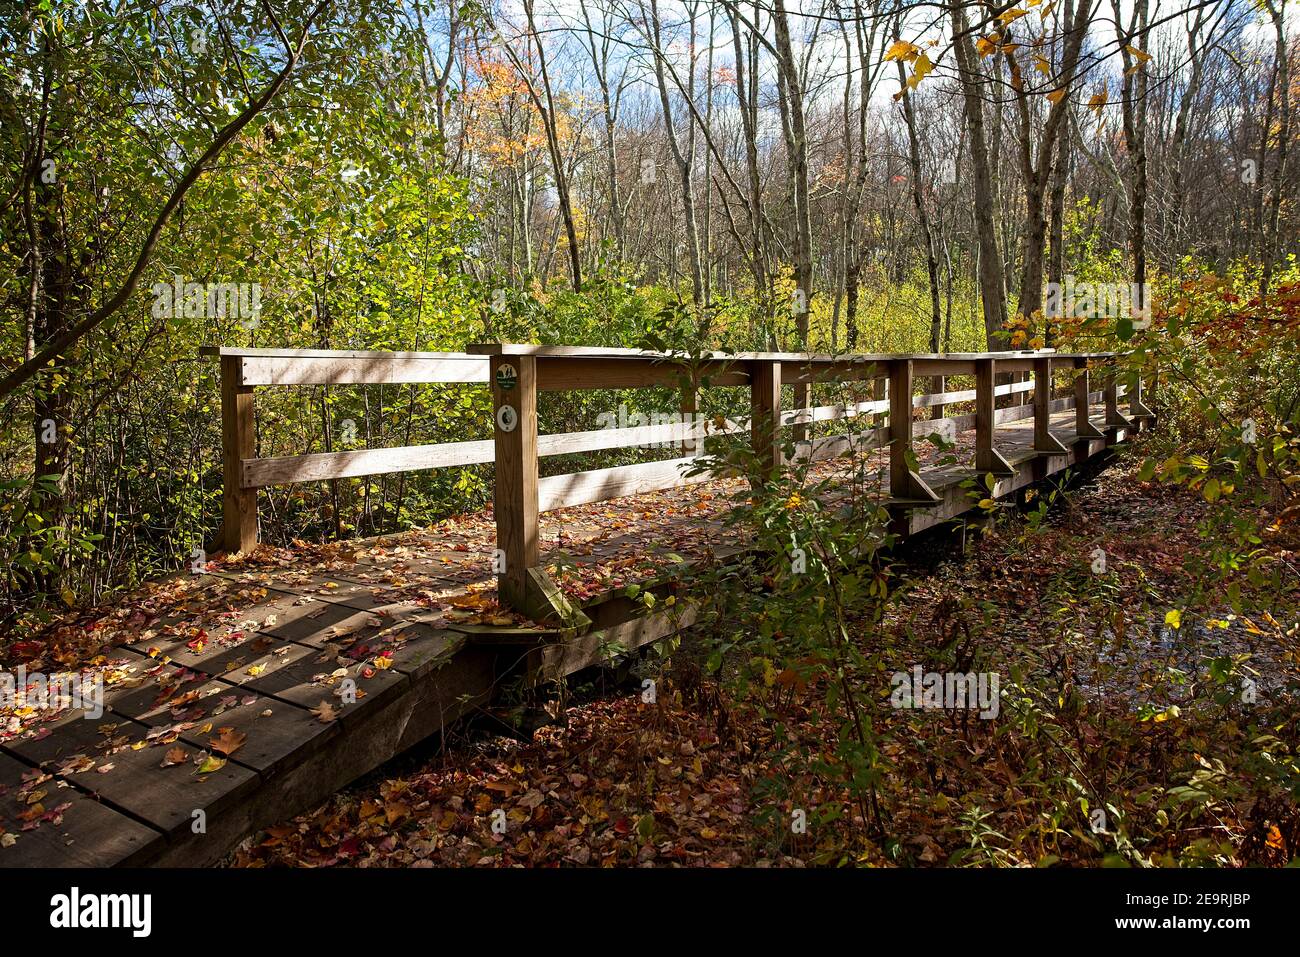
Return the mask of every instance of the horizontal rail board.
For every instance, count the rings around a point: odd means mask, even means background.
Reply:
[[[807,461],[817,462],[839,457],[853,451],[867,451],[887,445],[890,440],[890,431],[887,426],[858,433],[830,435],[796,443],[794,456],[785,456],[785,463]],[[915,420],[912,424],[913,438],[922,438],[937,433],[942,434],[949,425],[957,433],[974,430],[977,416],[969,414],[948,418]],[[1013,422],[1031,417],[1035,412],[1032,404],[995,410],[995,423]],[[1064,397],[1050,402],[1050,411],[1057,412],[1074,407],[1073,397]],[[1089,403],[1100,403],[1104,397],[1103,392],[1092,392]]]
[[[858,403],[820,406],[809,409],[789,410],[781,412],[780,421],[782,426],[855,418],[861,414],[888,413],[889,404],[887,400],[871,400]]]
[[[880,357],[878,362],[869,357],[857,357],[838,361],[823,361],[785,360],[780,363],[782,381],[783,385],[800,385],[830,381],[868,381],[887,377],[887,367],[885,357]]]
[[[750,380],[748,370],[743,363],[732,361],[711,361],[692,367],[665,360],[630,357],[601,362],[574,357],[559,356],[538,361],[537,385],[538,391],[573,391],[580,390],[666,387],[680,388],[684,379],[695,373],[707,379],[710,386],[748,385]]]
[[[785,463],[798,462],[818,462],[836,458],[854,451],[860,452],[882,447],[889,442],[889,428],[878,428],[864,432],[826,436],[795,443],[795,455],[784,457]]]
[[[538,479],[538,511],[545,512],[569,506],[585,504],[711,481],[715,477],[706,472],[689,477],[682,474],[682,468],[697,461],[694,456],[668,460],[574,473]]]
[[[538,456],[543,457],[600,450],[641,447],[670,446],[693,440],[699,441],[711,436],[740,433],[748,429],[748,425],[728,420],[725,427],[721,429],[714,427],[713,423],[673,422],[654,425],[600,429],[582,432],[564,433],[538,436]]]
[[[494,442],[487,440],[345,451],[243,460],[243,488],[254,488],[314,481],[489,463],[494,460]]]
[[[844,419],[866,414],[889,414],[889,402],[886,398],[851,404],[840,404],[814,407],[810,409],[782,411],[781,422],[783,426]],[[913,397],[913,408],[924,408],[976,400],[975,389],[956,392],[921,394]],[[1033,381],[1001,385],[995,388],[995,395],[999,396],[1032,391],[1034,387]]]
[[[924,395],[914,397],[914,407],[925,408],[940,405],[956,404],[962,402],[975,401],[978,396],[975,389]],[[996,386],[994,390],[994,396],[1002,396],[1033,391],[1034,385],[1033,381],[1018,382]]]
[[[436,359],[452,358],[469,359],[481,359],[483,356],[460,352],[422,351],[350,350],[236,347],[220,346],[206,346],[199,349],[199,355],[205,356],[315,358],[335,358],[340,359],[363,358]]]
[[[244,460],[242,486],[251,488],[430,469],[492,463],[495,455],[494,441],[484,440],[387,448],[367,449]],[[725,428],[719,429],[706,422],[706,428],[687,422],[538,436],[538,456],[543,457],[612,449],[677,445],[688,440],[745,432],[747,424],[728,421]]]
[[[966,353],[934,353],[846,354],[795,352],[711,352],[703,358],[770,361],[810,364],[851,362],[858,363],[883,362],[902,359],[970,361],[987,358],[1002,360],[1026,359],[1036,356],[1063,359],[1085,358],[1103,359],[1116,357],[1115,352],[1061,353],[1051,349]],[[544,358],[620,359],[627,358],[683,358],[686,353],[662,353],[634,348],[543,345],[508,343],[481,343],[466,346],[466,352],[478,355],[500,354]]]
[[[748,385],[748,362],[780,358],[784,384],[792,385],[839,379],[850,380],[885,377],[887,356],[832,357],[783,354],[743,353],[696,362],[689,367],[674,357],[633,350],[613,352],[554,351],[538,352],[539,364],[538,388],[542,391],[660,387],[675,386],[692,370],[714,386]],[[477,384],[489,382],[489,360],[481,354],[318,350],[260,350],[205,347],[201,352],[210,355],[232,355],[240,358],[242,386],[445,383],[450,384]],[[957,375],[974,373],[974,360],[956,355],[914,357],[913,370],[916,375]],[[998,360],[999,371],[1031,371],[1033,359],[1011,352]],[[1047,354],[1058,361],[1072,357]]]
[[[486,383],[488,379],[488,362],[480,357],[400,358],[377,355],[354,357],[246,357],[241,360],[242,384],[246,386],[284,386],[307,385],[420,383]]]

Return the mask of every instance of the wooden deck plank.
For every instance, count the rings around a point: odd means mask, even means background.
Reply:
[[[356,662],[344,663],[347,659],[305,646],[294,645],[305,653],[295,652],[280,668],[250,679],[242,686],[242,690],[263,694],[310,711],[325,703],[331,706],[345,723],[353,720],[357,712],[379,707],[390,698],[403,692],[408,682],[406,675],[390,670],[375,669]],[[349,681],[352,692],[352,700],[340,693]]]
[[[250,734],[250,743],[259,743],[256,753],[241,750],[236,758],[257,770],[267,770],[293,750],[321,737],[325,725],[311,713],[323,702],[330,704],[341,720],[350,720],[353,712],[380,704],[389,696],[400,692],[407,676],[373,669],[367,677],[360,663],[344,665],[325,649],[282,640],[262,657],[233,672],[215,677],[166,666],[153,682],[113,701],[111,711],[154,727],[185,723],[191,728],[232,726]],[[347,704],[338,693],[344,680],[354,681],[355,701]],[[208,740],[187,730],[181,736],[199,748],[208,748]],[[251,732],[257,723],[258,738]]]
[[[300,764],[309,751],[318,749],[340,731],[337,721],[322,722],[307,708],[214,679],[197,687],[198,696],[181,713],[160,707],[133,717],[152,728],[174,728],[178,730],[178,742],[193,754],[203,750],[218,753],[212,741],[227,727],[245,736],[244,743],[227,756],[234,762],[258,772],[283,772],[285,763]],[[330,694],[322,691],[317,699],[330,700]]]
[[[168,746],[148,742],[149,725],[112,713],[102,722],[86,721],[70,722],[57,734],[40,741],[8,742],[2,749],[30,761],[46,761],[56,777],[69,782],[172,838],[191,831],[195,811],[201,810],[210,818],[255,791],[260,781],[254,771],[234,761],[207,775],[196,775],[196,767],[189,761],[165,769],[160,766]],[[95,763],[85,770],[75,770],[71,767],[79,757]]]
[[[317,648],[323,648],[327,643],[339,646],[354,644],[359,638],[374,635],[403,624],[419,620],[428,610],[406,603],[397,605],[379,606],[367,611],[323,606],[304,616],[276,623],[263,629],[262,633],[272,637],[294,641]]]
[[[186,724],[190,727],[180,733],[181,739],[197,750],[210,748],[209,738],[194,730],[210,724],[214,727],[232,726],[249,734],[248,745],[237,754],[239,761],[257,770],[267,770],[288,754],[327,732],[330,726],[322,724],[304,708],[257,694],[258,688],[242,687],[228,679],[213,679],[202,673],[186,670],[121,649],[115,659],[125,662],[122,671],[134,671],[131,683],[107,688],[104,697],[107,712],[98,719],[88,717],[84,709],[62,712],[54,722],[38,727],[37,733],[7,742],[13,751],[31,762],[59,761],[77,752],[66,750],[74,743],[79,749],[91,737],[89,732],[128,720],[150,728]],[[280,643],[305,655],[320,656],[317,650],[290,643]],[[329,689],[320,688],[321,697],[329,698]],[[257,680],[244,671],[243,677],[250,682]]]
[[[0,753],[0,847],[0,868],[69,866],[76,867],[108,867],[133,864],[148,855],[151,846],[163,840],[162,833],[136,821],[92,799],[72,786],[59,786],[59,781],[6,754]]]
[[[95,724],[110,720],[111,707],[116,703],[126,702],[128,710],[142,706],[142,702],[151,701],[159,694],[159,681],[178,681],[183,675],[183,669],[154,660],[120,647],[107,657],[103,695],[103,712],[96,717],[90,706],[43,711],[37,721],[29,725],[22,735],[8,739],[5,743],[16,749],[24,749],[40,741],[55,737],[65,726],[72,724]]]
[[[381,596],[377,596],[372,588],[331,571],[306,571],[277,568],[271,584],[267,573],[244,570],[218,568],[210,573],[250,587],[262,587],[275,592],[352,608],[358,610],[365,610],[388,602]]]
[[[263,627],[307,615],[318,609],[342,606],[281,592],[272,592],[262,598],[243,590],[232,592],[219,588],[210,591],[206,598],[217,605],[183,616],[170,615],[147,628],[122,645],[136,652],[165,658],[178,665],[210,671],[223,666],[210,664],[216,658],[227,658],[240,653],[236,650],[256,640]]]
[[[414,682],[449,663],[455,654],[466,644],[467,638],[463,633],[432,629],[420,626],[410,629],[417,633],[405,641],[395,649],[392,655],[393,667],[405,674]]]

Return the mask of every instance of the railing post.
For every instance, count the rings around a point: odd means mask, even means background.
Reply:
[[[698,455],[702,453],[702,445],[704,438],[702,430],[697,431],[698,395],[696,384],[692,382],[682,386],[679,407],[682,422],[685,427],[683,440],[680,447],[682,455]]]
[[[1016,471],[998,450],[993,440],[997,427],[997,407],[995,385],[997,378],[997,359],[975,359],[975,472],[991,472],[995,475],[1015,475]]]
[[[807,441],[811,433],[811,421],[806,417],[810,414],[811,398],[811,385],[808,381],[796,381],[793,387],[793,399],[794,407],[799,414],[792,428],[792,437],[796,445]],[[780,369],[778,364],[777,370],[778,382],[780,377]],[[808,365],[806,371],[811,372],[812,366]],[[779,401],[777,407],[779,411]]]
[[[1107,364],[1104,388],[1105,416],[1105,425],[1110,429],[1125,429],[1132,428],[1132,424],[1118,409],[1118,379],[1116,363],[1112,360]]]
[[[1033,392],[1034,414],[1034,451],[1049,454],[1068,454],[1068,449],[1050,432],[1051,418],[1052,384],[1052,359],[1048,357],[1040,357],[1033,360],[1034,388]]]
[[[942,395],[946,390],[946,377],[941,375],[938,375],[930,377],[931,384],[930,386],[932,393]],[[938,403],[931,407],[930,418],[934,420],[943,419],[946,407],[944,403]]]
[[[243,359],[239,356],[220,356],[220,373],[223,475],[223,528],[221,546],[226,552],[233,554],[247,553],[256,548],[258,540],[258,523],[256,489],[243,488],[243,460],[255,458],[255,428],[253,387],[243,385],[242,371]]]
[[[494,354],[489,357],[494,410],[495,474],[494,510],[497,533],[496,563],[499,595],[504,604],[529,614],[532,609],[528,572],[540,565],[538,506],[537,397],[536,357]]]
[[[752,446],[765,478],[776,477],[782,462],[780,434],[781,396],[782,376],[779,360],[763,359],[749,361],[751,389],[751,436]]]
[[[912,468],[908,460],[912,448],[913,376],[913,361],[908,358],[888,361],[889,379],[889,497],[900,502],[937,503],[940,499]]]
[[[1142,377],[1140,370],[1135,372],[1129,390],[1129,408],[1130,416],[1134,419],[1153,419],[1154,415],[1144,402]]]
[[[1076,435],[1078,439],[1104,439],[1106,435],[1092,424],[1089,416],[1091,388],[1087,357],[1076,357],[1073,361],[1076,372],[1074,387],[1074,395],[1076,411]]]

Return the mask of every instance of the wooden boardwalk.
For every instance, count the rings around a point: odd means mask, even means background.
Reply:
[[[602,660],[612,644],[630,651],[690,624],[689,601],[674,614],[641,615],[621,594],[627,585],[670,577],[676,564],[746,549],[740,531],[724,521],[739,479],[716,479],[553,508],[538,516],[538,566],[562,594],[557,604],[576,610],[572,621],[542,620],[502,599],[492,565],[502,534],[500,510],[464,516],[406,535],[291,549],[261,548],[212,561],[204,572],[156,582],[126,604],[92,622],[116,647],[95,668],[105,679],[104,714],[91,718],[84,709],[40,710],[12,720],[0,743],[0,866],[204,865],[220,860],[243,836],[298,813],[493,698],[505,682],[565,675]],[[1126,438],[1136,423],[1117,424],[1116,389],[1105,395],[1088,392],[1089,414],[1081,418],[1068,398],[1008,412],[988,435],[979,421],[957,433],[958,465],[926,467],[928,443],[918,443],[920,486],[934,495],[922,508],[891,495],[891,450],[881,446],[867,461],[868,486],[894,509],[904,534],[918,531],[968,511],[967,480],[984,445],[999,452],[997,498],[1089,459]],[[838,475],[846,460],[829,457],[809,469],[814,478]],[[1046,434],[1056,441],[1051,451],[1040,451]]]

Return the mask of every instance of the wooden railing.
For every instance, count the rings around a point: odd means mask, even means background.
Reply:
[[[274,485],[494,462],[499,591],[504,602],[541,620],[568,613],[541,566],[538,515],[550,510],[706,481],[709,474],[683,475],[696,455],[539,478],[539,457],[698,440],[705,433],[697,421],[538,435],[538,393],[609,389],[680,388],[683,412],[698,409],[698,389],[746,385],[750,393],[750,420],[724,421],[720,432],[749,431],[754,450],[769,472],[784,465],[782,428],[793,428],[796,459],[822,460],[856,450],[888,447],[888,504],[895,509],[925,508],[939,499],[908,463],[913,437],[941,430],[948,421],[955,431],[976,430],[976,471],[1005,475],[1015,471],[995,445],[997,423],[1034,416],[1034,451],[1049,456],[1069,453],[1050,430],[1053,371],[1073,371],[1074,392],[1056,403],[1076,407],[1076,441],[1106,437],[1088,418],[1091,367],[1102,369],[1106,428],[1119,430],[1132,424],[1119,408],[1121,393],[1113,353],[1065,354],[1046,352],[843,356],[784,353],[715,354],[691,358],[627,349],[493,344],[469,347],[467,354],[207,348],[202,352],[220,359],[224,490],[221,544],[227,552],[246,552],[258,544],[256,489]],[[490,387],[493,397],[494,439],[261,458],[255,450],[254,388],[270,386],[377,384],[381,383],[448,383]],[[873,399],[853,404],[782,410],[781,387],[794,385],[798,395],[815,382],[871,381]],[[808,438],[812,424],[870,415],[874,426],[862,432]],[[1127,388],[1130,416],[1147,417],[1139,380]],[[996,409],[998,396],[1032,394],[1032,404]],[[976,388],[947,392],[944,383],[953,376],[973,377]],[[973,401],[974,413],[944,419],[946,406]],[[928,377],[940,391],[914,395],[915,379]],[[995,384],[1003,373],[1032,374],[1033,380]],[[931,419],[914,420],[917,409],[931,409]]]

